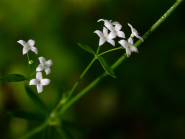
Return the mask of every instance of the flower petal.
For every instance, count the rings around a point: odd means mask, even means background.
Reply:
[[[101,38],[100,38],[99,42],[99,46],[103,45],[106,41],[105,39]]]
[[[107,36],[108,34],[108,29],[104,27],[103,28],[103,36]]]
[[[31,39],[30,40],[29,39],[27,43],[30,47],[34,47],[35,41]]]
[[[120,44],[125,48],[129,47],[128,46],[128,42],[125,40],[120,40],[119,43]]]
[[[23,47],[23,55],[27,53],[30,49],[25,47]]]
[[[32,79],[31,81],[30,79],[29,85],[37,85],[38,81],[37,79]]]
[[[118,23],[116,24],[115,25],[115,29],[116,31],[120,31],[122,27],[122,25]]]
[[[48,79],[42,79],[41,82],[42,85],[48,85],[50,82],[50,80]]]
[[[47,62],[46,61],[44,57],[40,57],[38,58],[41,64],[43,65]]]
[[[49,67],[45,69],[46,75],[48,75],[51,71]]]
[[[53,63],[52,64],[52,60],[48,60],[47,62],[46,60],[46,65],[50,67]]]
[[[108,42],[112,45],[115,46],[115,41],[111,39],[108,39],[107,42]]]
[[[100,38],[103,37],[103,33],[101,31],[97,30],[93,32],[96,33]]]
[[[131,46],[130,49],[132,52],[138,52],[138,50],[135,46]]]
[[[36,71],[42,71],[44,69],[42,65],[41,64],[37,66],[39,67],[36,68]]]
[[[126,53],[128,58],[131,54],[131,50],[128,48],[126,48]]]
[[[36,75],[36,79],[41,80],[42,80],[42,73],[41,72],[37,72]]]
[[[133,38],[131,37],[129,37],[128,42],[129,43],[132,45],[133,45]]]
[[[123,38],[125,38],[125,33],[122,31],[117,31],[117,36]]]
[[[37,87],[37,92],[40,93],[43,91],[43,85],[42,84],[38,84]]]
[[[27,43],[25,41],[21,40],[17,41],[18,43],[25,47],[27,46]]]
[[[31,50],[37,54],[38,54],[38,51],[36,47],[31,47]]]
[[[111,22],[107,20],[104,20],[104,24],[106,28],[107,27],[111,32],[112,30],[113,32],[114,28]]]
[[[139,39],[144,42],[144,39],[140,36],[138,34],[134,35]]]

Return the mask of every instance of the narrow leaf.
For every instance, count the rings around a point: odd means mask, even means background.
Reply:
[[[30,98],[36,107],[39,111],[40,112],[46,116],[49,114],[47,109],[45,105],[44,104],[36,94],[36,93],[27,86],[25,84],[25,89],[29,98]]]
[[[5,82],[18,82],[26,80],[26,79],[23,75],[17,74],[11,74],[6,76],[5,76],[1,78],[0,77],[0,81]]]
[[[100,62],[105,71],[110,75],[115,78],[116,78],[115,74],[112,68],[103,57],[99,56],[98,59]]]
[[[44,119],[44,117],[42,115],[30,112],[20,111],[13,111],[9,113],[10,115],[11,116],[23,119],[28,120],[39,121],[43,121]]]
[[[95,53],[95,51],[89,46],[85,44],[79,43],[78,42],[79,47],[80,47],[84,50],[94,55]]]

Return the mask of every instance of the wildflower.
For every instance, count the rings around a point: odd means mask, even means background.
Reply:
[[[43,79],[42,77],[42,73],[41,72],[37,72],[36,77],[36,79],[34,79],[30,80],[29,86],[30,85],[36,85],[37,87],[37,92],[40,93],[43,91],[43,86],[47,85],[51,82],[50,81],[49,79]]]
[[[139,34],[135,28],[134,29],[132,25],[128,23],[128,25],[131,29],[132,35],[131,33],[131,37],[135,37],[134,36],[144,42],[144,39],[140,36],[139,35]]]
[[[138,52],[138,50],[133,44],[133,39],[131,36],[128,40],[128,42],[125,40],[120,40],[119,42],[126,50],[127,57],[129,57],[131,54],[131,52]]]
[[[30,50],[36,53],[37,55],[38,53],[38,51],[36,47],[34,47],[35,41],[30,39],[31,40],[28,40],[27,44],[26,42],[22,40],[16,41],[23,46],[23,56],[25,54]]]
[[[52,60],[50,60],[46,61],[44,57],[40,57],[38,58],[40,62],[40,63],[36,69],[36,71],[40,71],[45,70],[47,76],[50,72],[51,72],[50,67],[52,64]]]
[[[115,45],[115,41],[113,39],[116,37],[114,33],[112,32],[111,31],[108,35],[108,29],[104,27],[103,28],[103,32],[102,32],[98,30],[94,31],[94,33],[96,33],[100,38],[99,42],[99,46],[103,45],[106,41],[113,45],[114,47]]]
[[[106,27],[112,32],[116,35],[114,36],[122,37],[120,38],[125,38],[125,34],[122,30],[121,32],[122,25],[118,22],[112,22],[107,20],[101,19],[99,19],[98,22],[103,21],[105,26]]]

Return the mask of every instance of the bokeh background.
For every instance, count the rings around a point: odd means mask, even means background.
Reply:
[[[68,110],[63,117],[66,121],[71,121],[82,128],[78,131],[71,128],[70,131],[74,138],[89,139],[125,139],[172,138],[185,139],[185,32],[185,2],[139,47],[139,54],[134,54],[123,62],[116,70],[116,79],[109,77],[103,80],[93,89]],[[26,74],[27,66],[27,60],[25,55],[22,55],[22,46],[16,42],[21,39],[26,41],[32,39],[36,41],[35,45],[39,51],[39,56],[43,56],[47,59],[53,59],[52,73],[48,76],[51,80],[51,84],[44,88],[44,92],[38,95],[50,109],[52,109],[58,96],[56,95],[59,89],[61,93],[70,89],[78,78],[83,70],[93,57],[81,49],[77,45],[78,42],[84,43],[90,45],[93,49],[97,49],[99,38],[93,32],[98,29],[102,30],[103,24],[96,21],[101,18],[115,21],[119,21],[122,25],[127,37],[129,37],[130,29],[126,23],[130,23],[139,31],[142,36],[176,0],[47,0],[0,0],[0,77],[6,75],[14,73]],[[11,117],[8,112],[18,110],[37,112],[34,106],[26,94],[24,88],[24,83],[0,83],[0,139],[18,138],[39,123],[31,122],[19,118]],[[78,87],[76,93],[86,86],[94,79],[104,71],[98,62],[96,62],[89,71]],[[120,50],[106,55],[105,57],[112,63],[122,55],[124,51]],[[34,61],[32,69],[33,71],[38,63],[37,57],[34,53],[31,57]],[[109,49],[113,47],[107,43],[102,46],[102,49]],[[33,138],[44,138],[41,132]],[[60,138],[55,131],[51,138]],[[35,85],[31,88],[35,89]]]

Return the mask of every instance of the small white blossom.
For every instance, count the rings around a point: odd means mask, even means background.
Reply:
[[[131,29],[131,33],[132,32],[131,36],[134,36],[144,42],[144,39],[140,36],[139,35],[139,34],[135,28],[134,29],[132,25],[128,23],[128,25]]]
[[[36,85],[37,87],[37,92],[40,93],[43,91],[43,86],[47,85],[51,82],[50,81],[49,79],[43,79],[42,77],[42,73],[41,72],[37,72],[36,77],[36,79],[34,79],[30,80],[29,86],[30,85]]]
[[[38,58],[40,62],[40,63],[36,69],[36,71],[40,71],[45,70],[47,76],[50,72],[51,72],[50,67],[52,64],[52,60],[50,60],[46,61],[44,57],[40,57]]]
[[[108,33],[108,29],[104,27],[103,28],[103,32],[102,32],[98,30],[94,31],[94,33],[96,33],[100,38],[99,42],[99,46],[103,45],[106,41],[113,45],[114,47],[115,45],[115,41],[113,39],[116,37],[114,33],[112,32]]]
[[[125,40],[120,40],[119,42],[126,50],[127,57],[129,57],[131,54],[131,52],[138,52],[138,50],[133,44],[133,40],[131,36],[128,40],[128,42]]]
[[[36,53],[37,55],[38,53],[38,51],[36,47],[34,47],[35,41],[30,39],[31,40],[28,40],[27,44],[26,42],[22,40],[16,41],[23,46],[23,56],[25,54],[30,50]]]
[[[98,22],[103,21],[105,26],[106,27],[117,36],[123,38],[125,38],[125,34],[122,30],[121,32],[122,25],[118,22],[113,22],[103,19],[99,19]]]

